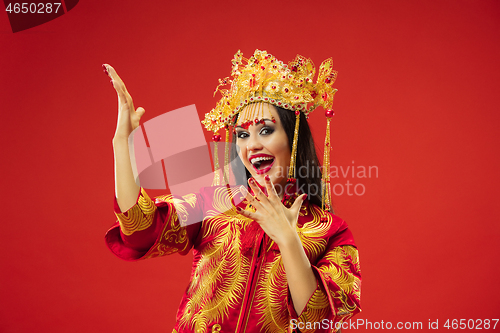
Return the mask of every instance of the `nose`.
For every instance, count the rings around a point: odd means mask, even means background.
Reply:
[[[247,143],[247,149],[249,152],[261,150],[263,147],[262,143],[260,140],[258,135],[252,135],[248,138]]]

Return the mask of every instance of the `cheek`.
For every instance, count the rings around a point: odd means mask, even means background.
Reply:
[[[246,159],[247,153],[246,155],[246,150],[244,146],[238,143],[236,144],[236,148],[238,155],[244,164],[245,163],[247,162]]]
[[[274,147],[276,153],[275,156],[279,157],[282,161],[286,163],[289,162],[290,158],[291,155],[286,136],[285,137],[278,140],[276,140]]]

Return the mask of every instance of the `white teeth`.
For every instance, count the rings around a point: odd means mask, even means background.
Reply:
[[[272,160],[275,158],[271,157],[255,157],[257,158],[253,158],[249,161],[253,164],[257,162],[259,162],[265,160]]]

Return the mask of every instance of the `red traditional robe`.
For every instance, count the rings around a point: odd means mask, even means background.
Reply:
[[[288,288],[285,271],[278,246],[268,237],[257,223],[237,213],[232,200],[232,194],[241,196],[238,189],[232,189],[231,195],[225,186],[203,188],[199,193],[181,197],[163,196],[152,201],[142,188],[135,205],[126,212],[121,213],[115,200],[115,209],[118,221],[106,234],[106,242],[111,251],[124,260],[134,260],[152,258],[175,253],[186,254],[193,248],[194,260],[190,281],[181,302],[177,315],[177,322],[173,332],[181,333],[216,332],[335,332],[339,325],[361,310],[359,305],[361,277],[357,250],[351,233],[342,219],[317,207],[305,200],[300,210],[297,227],[297,231],[318,282],[316,289],[302,313],[298,315],[295,311]],[[289,207],[295,198],[290,198],[283,203]],[[239,203],[240,208],[248,208],[245,203]]]

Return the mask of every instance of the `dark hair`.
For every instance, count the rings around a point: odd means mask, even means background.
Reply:
[[[295,170],[296,170],[297,185],[304,193],[308,194],[309,201],[314,204],[321,207],[322,201],[322,185],[321,181],[322,177],[319,161],[317,156],[314,142],[308,122],[303,112],[300,112],[300,121],[298,133],[298,141]],[[295,128],[296,117],[294,112],[275,106],[279,117],[288,139],[291,153],[292,147]],[[244,168],[236,150],[236,144],[233,144],[231,150],[231,161],[237,165],[233,170],[245,170],[245,175],[238,175],[235,171],[235,178],[240,180],[238,183],[246,184],[251,175],[249,171]],[[236,143],[236,134],[233,133],[232,143]],[[238,120],[236,116],[234,123]]]

